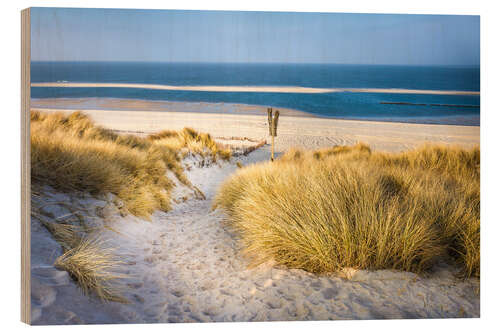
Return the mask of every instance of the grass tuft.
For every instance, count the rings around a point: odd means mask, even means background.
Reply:
[[[121,291],[116,282],[125,276],[116,272],[122,263],[114,254],[114,250],[106,245],[106,243],[98,238],[90,238],[81,241],[77,246],[67,251],[55,261],[54,266],[59,269],[67,271],[70,275],[78,284],[86,296],[92,291],[102,300],[126,303],[129,302],[121,295]]]
[[[160,145],[169,147],[174,150],[186,150],[191,153],[200,155],[204,157],[210,158],[213,163],[219,158],[223,160],[229,160],[231,157],[231,150],[223,148],[222,146],[216,143],[208,133],[199,133],[191,128],[185,128],[178,132],[169,130],[165,130],[158,133],[149,135],[148,139]]]
[[[54,238],[62,247],[65,252],[76,247],[82,240],[82,228],[71,224],[61,223],[54,223],[42,221],[42,225],[51,233]]]
[[[272,259],[280,264],[317,273],[336,272],[346,268],[369,269],[396,269],[420,273],[427,270],[437,261],[450,256],[459,264],[465,277],[480,276],[479,179],[480,154],[478,148],[470,150],[450,147],[426,146],[407,152],[393,154],[371,151],[367,145],[359,144],[314,151],[290,150],[274,163],[264,163],[241,168],[222,185],[214,201],[214,207],[221,207],[229,214],[231,226],[240,234],[246,253],[256,265]]]
[[[219,158],[226,159],[231,158],[231,150],[221,149],[208,134],[200,133],[188,128],[178,132],[164,131],[146,138],[130,135],[117,134],[107,129],[94,125],[88,116],[80,112],[70,114],[31,112],[31,173],[33,183],[46,184],[63,191],[85,191],[95,194],[113,193],[123,200],[127,210],[134,215],[147,218],[156,210],[170,210],[171,194],[174,183],[167,175],[167,170],[171,170],[181,183],[193,187],[185,176],[181,161],[185,153],[198,154],[215,161]]]

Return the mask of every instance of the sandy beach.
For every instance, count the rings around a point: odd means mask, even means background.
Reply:
[[[480,313],[479,280],[474,278],[462,280],[455,277],[456,269],[442,263],[426,276],[389,270],[369,271],[348,270],[342,273],[318,276],[301,270],[276,267],[272,262],[250,269],[246,260],[240,253],[237,239],[225,225],[226,215],[222,210],[211,210],[211,203],[220,184],[238,168],[236,162],[247,165],[268,160],[270,145],[266,144],[248,155],[235,157],[229,162],[220,161],[207,167],[200,167],[195,157],[183,160],[188,179],[205,194],[206,200],[198,200],[188,188],[177,182],[171,211],[154,213],[150,222],[130,215],[123,217],[115,205],[112,195],[97,197],[89,195],[61,193],[47,186],[40,189],[40,196],[31,201],[45,217],[58,219],[76,212],[85,215],[85,220],[102,230],[102,236],[109,240],[124,261],[121,271],[128,277],[120,283],[130,304],[102,303],[97,298],[83,295],[65,271],[56,270],[52,265],[55,258],[61,254],[60,247],[36,218],[32,218],[32,318],[34,324],[89,323],[123,323],[303,320],[478,317]],[[467,147],[479,146],[479,127],[353,121],[307,117],[292,111],[281,116],[276,144],[279,153],[293,147],[316,148],[365,142],[375,150],[402,151],[428,142]],[[258,141],[267,139],[267,121],[264,108],[246,106],[248,112],[211,113],[174,111],[166,112],[158,104],[155,112],[143,108],[148,104],[140,103],[124,111],[117,110],[124,101],[113,103],[107,100],[103,109],[83,109],[97,124],[118,131],[142,135],[165,129],[181,129],[187,126],[212,135],[220,142],[237,145],[235,137]],[[72,112],[80,108],[65,108],[64,104],[48,100],[41,104],[36,100],[31,110]],[[206,103],[174,104],[176,108],[218,108]]]
[[[114,99],[43,99],[32,102],[32,110],[51,112],[56,111],[71,112],[80,110],[89,115],[99,125],[119,131],[134,133],[151,133],[166,129],[178,130],[189,126],[199,131],[209,133],[216,137],[246,137],[258,140],[268,139],[266,107],[235,104],[137,101]],[[465,147],[480,146],[479,126],[465,126],[346,120],[314,117],[304,112],[290,109],[280,108],[281,115],[276,143],[277,153],[293,147],[314,149],[339,145],[350,145],[360,142],[367,143],[372,149],[395,152],[414,148],[426,143],[458,145]]]

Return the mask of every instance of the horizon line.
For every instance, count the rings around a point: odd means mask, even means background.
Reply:
[[[164,61],[156,60],[152,61],[144,60],[31,60],[30,63],[138,63],[145,64],[149,63],[154,64],[214,64],[229,65],[233,64],[262,65],[342,65],[365,66],[397,66],[420,67],[433,67],[437,66],[444,67],[480,67],[480,64],[438,64],[440,63],[432,64],[402,64],[380,63],[376,64],[368,63],[347,63],[325,62],[244,62],[242,61],[226,62],[198,61]]]

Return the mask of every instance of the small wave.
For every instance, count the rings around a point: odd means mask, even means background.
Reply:
[[[446,107],[467,108],[480,108],[480,105],[474,105],[456,104],[452,104],[432,103],[422,103],[402,102],[390,102],[382,101],[378,103],[380,104],[393,105],[416,106],[431,106]]]

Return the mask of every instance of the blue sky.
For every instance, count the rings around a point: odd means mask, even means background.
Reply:
[[[115,61],[281,63],[327,63],[360,64],[428,65],[479,65],[480,57],[479,16],[412,15],[318,13],[242,12],[141,10],[33,8],[31,13],[32,27],[32,61]]]

